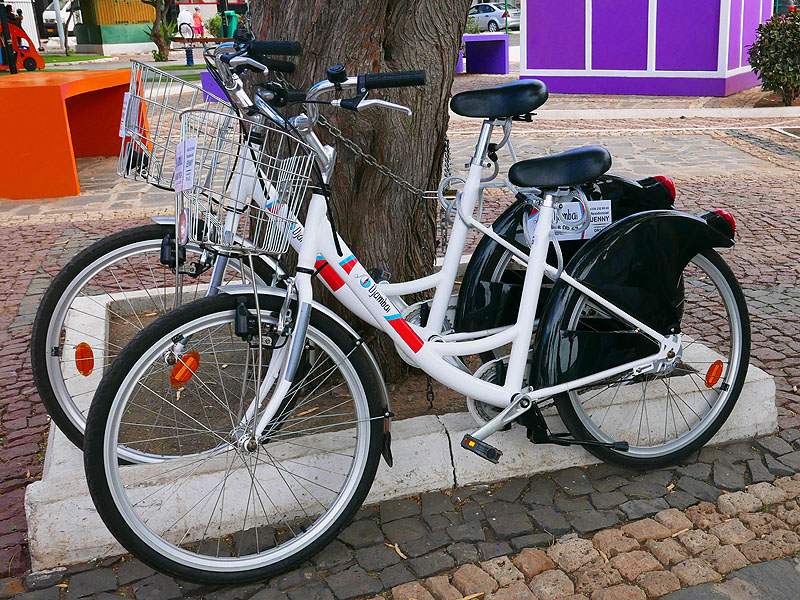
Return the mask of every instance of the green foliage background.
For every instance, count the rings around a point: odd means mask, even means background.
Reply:
[[[780,94],[785,105],[789,106],[796,98],[800,97],[800,10],[781,15],[775,15],[767,22],[758,26],[756,39],[748,51],[750,64],[757,75],[761,78],[763,90]]]

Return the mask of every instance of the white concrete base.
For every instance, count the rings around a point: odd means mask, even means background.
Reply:
[[[467,412],[440,416],[424,416],[398,421],[393,424],[393,451],[395,466],[390,469],[382,462],[368,498],[368,503],[461,485],[528,476],[536,473],[595,463],[597,459],[578,447],[563,448],[551,445],[533,445],[526,439],[524,430],[518,426],[492,436],[490,442],[504,452],[500,464],[494,465],[462,449],[459,445],[464,433],[476,430],[475,424]],[[81,453],[55,428],[50,435],[42,481],[28,485],[25,501],[32,567],[36,571],[89,560],[93,558],[118,554],[124,551],[113,539],[100,520],[92,504],[85,481]],[[774,380],[766,373],[751,366],[739,402],[728,420],[711,442],[720,443],[772,433],[777,429]],[[202,474],[198,474],[195,481],[186,482],[187,494],[192,494],[203,485]],[[563,430],[556,414],[546,416],[555,432]],[[126,467],[131,476],[140,477],[147,466]]]

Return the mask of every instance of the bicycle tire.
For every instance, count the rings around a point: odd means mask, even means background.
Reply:
[[[137,383],[146,380],[145,388],[149,389],[155,379],[149,377],[151,367],[160,368],[163,348],[169,346],[178,334],[200,346],[204,343],[213,349],[213,355],[208,352],[201,354],[201,361],[230,360],[224,349],[209,338],[232,324],[239,300],[227,294],[195,301],[165,315],[140,332],[118,356],[99,386],[88,417],[85,448],[85,467],[89,489],[98,512],[109,530],[124,547],[143,562],[160,571],[187,580],[217,584],[238,584],[262,580],[295,567],[318,552],[349,524],[371,487],[380,458],[383,439],[382,412],[378,395],[379,375],[371,365],[364,347],[348,331],[327,315],[313,310],[308,330],[307,344],[313,346],[317,357],[332,351],[338,363],[333,363],[347,374],[345,378],[356,392],[352,398],[359,398],[357,426],[359,455],[354,451],[353,463],[340,490],[349,494],[346,498],[337,495],[331,506],[336,509],[335,513],[326,512],[294,538],[297,542],[286,541],[279,545],[243,557],[225,558],[219,547],[227,544],[228,555],[242,552],[236,549],[236,533],[216,531],[219,536],[192,549],[181,548],[177,545],[186,538],[186,533],[175,544],[166,540],[150,528],[152,523],[161,521],[172,523],[173,516],[161,519],[159,511],[166,510],[173,503],[183,511],[187,499],[173,498],[176,493],[165,481],[162,486],[169,493],[164,500],[149,488],[142,492],[137,481],[130,484],[130,496],[145,493],[147,501],[140,511],[147,514],[146,520],[136,513],[138,502],[132,504],[121,478],[120,469],[114,456],[122,428],[128,420],[128,401],[135,397],[137,403],[143,402],[137,391]],[[263,448],[271,448],[283,466],[293,461],[281,454],[280,437],[298,442],[284,424],[275,438],[257,445],[256,454]],[[214,384],[212,375],[205,384],[202,380],[190,389],[191,381],[184,384],[184,395],[177,395],[182,407],[193,406],[193,390],[198,394]],[[263,320],[275,321],[273,315],[281,309],[282,299],[272,296],[259,297]],[[160,477],[152,467],[162,467],[160,472],[181,479],[175,464],[182,465],[177,461],[166,461],[158,465],[125,468],[146,468],[149,482]],[[251,496],[256,480],[264,481],[274,496],[274,482],[263,471],[255,472],[259,465],[257,460],[250,475]],[[226,484],[242,474],[228,468],[220,483],[210,488],[224,496]],[[306,467],[334,473],[328,458]],[[223,453],[231,449],[213,439],[214,452]],[[310,392],[317,398],[326,394],[315,391],[332,376],[328,375]],[[230,519],[244,530],[247,526],[247,509],[244,521]],[[210,512],[209,522],[219,506],[219,496]],[[255,306],[252,295],[246,299],[251,313]],[[315,438],[312,433],[301,439],[312,445]],[[208,548],[214,548],[216,543],[216,557],[207,556]],[[321,361],[322,374],[329,373],[326,361]],[[346,440],[352,437],[347,429],[340,437]],[[236,488],[241,499],[245,494],[240,485]],[[194,488],[189,506],[199,494]],[[187,450],[189,457],[197,456],[192,448]],[[286,414],[282,419],[299,423]],[[319,428],[309,426],[307,430],[316,433]],[[210,477],[207,467],[203,472],[205,477]],[[301,391],[305,380],[296,386]],[[223,330],[219,339],[227,339]],[[221,523],[224,511],[219,508]],[[285,546],[294,542],[299,547]],[[306,412],[299,412],[294,416],[303,416]],[[326,417],[312,423],[325,422]],[[204,514],[199,523],[206,523]],[[220,370],[220,385],[224,382]],[[343,397],[338,391],[335,398]],[[228,363],[235,367],[235,360]],[[210,366],[208,373],[215,373]],[[234,442],[227,442],[234,449]],[[276,533],[274,539],[282,539]],[[207,524],[203,537],[209,529]],[[299,408],[308,406],[300,403]]]
[[[646,376],[630,377],[628,383],[610,382],[615,388],[614,399],[623,390],[620,405],[634,383],[642,383],[642,400],[634,406],[633,419],[639,414],[639,429],[629,451],[619,451],[607,447],[587,446],[586,450],[602,460],[628,467],[646,469],[673,464],[703,447],[722,426],[735,406],[744,384],[749,362],[750,342],[749,316],[742,290],[730,268],[715,250],[705,250],[695,256],[684,271],[680,285],[684,286],[684,299],[682,319],[683,353],[679,367],[668,376]],[[585,404],[595,403],[594,416],[603,413],[602,420],[610,419],[609,429],[620,427],[620,420],[613,420],[611,403],[602,407],[602,400],[595,400],[603,391],[596,392],[597,383],[591,396],[581,402],[578,392],[563,393],[554,398],[555,406],[566,427],[576,439],[609,442],[615,437],[607,434],[585,408]],[[655,427],[647,411],[648,401],[651,406],[663,403],[665,416],[663,444],[646,446],[636,444],[645,437],[641,432],[643,425],[649,442],[653,441]],[[706,280],[692,269],[703,271],[718,290],[730,329],[727,343],[720,319],[713,320],[713,315],[722,311],[710,309],[712,292]],[[698,341],[702,328],[700,324],[714,323],[714,337],[720,337],[723,341],[714,346],[707,340],[695,347],[690,357],[688,348]],[[566,330],[575,330],[582,321],[576,314],[583,297],[578,293],[567,313],[573,325],[567,324]],[[714,362],[722,361],[724,372],[717,375],[717,380],[710,387],[711,359],[716,357]],[[657,395],[660,388],[656,382],[651,402],[645,397],[651,383],[658,381],[664,385],[663,400]],[[674,443],[666,439],[671,414],[676,437]],[[700,397],[709,405],[709,412],[701,416],[691,406],[702,408]],[[706,306],[695,309],[690,301],[694,299],[703,301]],[[715,388],[721,390],[712,406],[709,401]],[[688,430],[678,438],[678,427],[683,428],[683,420]],[[730,355],[721,354],[726,345],[730,346]],[[708,321],[702,321],[709,312],[713,314]],[[691,389],[692,382],[698,391]],[[697,423],[689,425],[697,417]]]
[[[67,388],[59,362],[60,356],[54,356],[54,352],[60,352],[61,341],[69,307],[64,303],[72,303],[99,273],[132,256],[137,252],[153,253],[155,261],[147,261],[151,265],[159,264],[162,269],[168,269],[159,263],[161,243],[166,234],[174,232],[174,226],[154,223],[121,231],[101,239],[87,247],[70,260],[53,279],[42,297],[33,325],[31,339],[31,367],[39,395],[53,422],[73,444],[82,449],[85,429],[85,413],[77,405],[73,396]],[[269,281],[272,273],[268,266],[260,261],[255,261],[256,274],[264,281]],[[86,389],[83,394],[90,399],[93,394],[93,389]],[[74,283],[85,279],[84,285],[75,289]]]

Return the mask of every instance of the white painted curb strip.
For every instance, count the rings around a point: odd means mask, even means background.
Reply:
[[[467,412],[437,416],[423,416],[394,422],[392,448],[395,466],[390,469],[382,461],[367,503],[462,485],[497,481],[599,462],[580,447],[561,447],[550,445],[533,445],[526,439],[524,429],[518,426],[492,436],[491,443],[504,452],[499,465],[494,465],[462,449],[459,444],[464,434],[477,428]],[[122,553],[123,549],[113,539],[99,518],[90,499],[83,472],[82,454],[54,428],[50,436],[42,481],[27,486],[25,501],[32,567],[36,571]],[[726,423],[711,443],[719,443],[768,434],[778,429],[774,379],[763,371],[751,366],[739,402]],[[556,415],[547,417],[555,431],[563,430]]]

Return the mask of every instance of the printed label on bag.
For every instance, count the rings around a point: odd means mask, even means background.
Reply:
[[[611,200],[588,201],[591,221],[587,229],[579,233],[574,232],[573,228],[581,225],[584,218],[583,205],[579,202],[565,202],[560,213],[566,222],[559,220],[555,213],[553,219],[553,228],[558,236],[558,240],[585,240],[593,237],[612,223],[611,206]],[[539,213],[538,209],[534,209],[525,217],[524,228],[529,245],[533,243],[533,236]]]
[[[125,92],[124,94],[121,117],[119,133],[119,137],[123,138],[125,137],[125,133],[130,97],[130,92]]]

